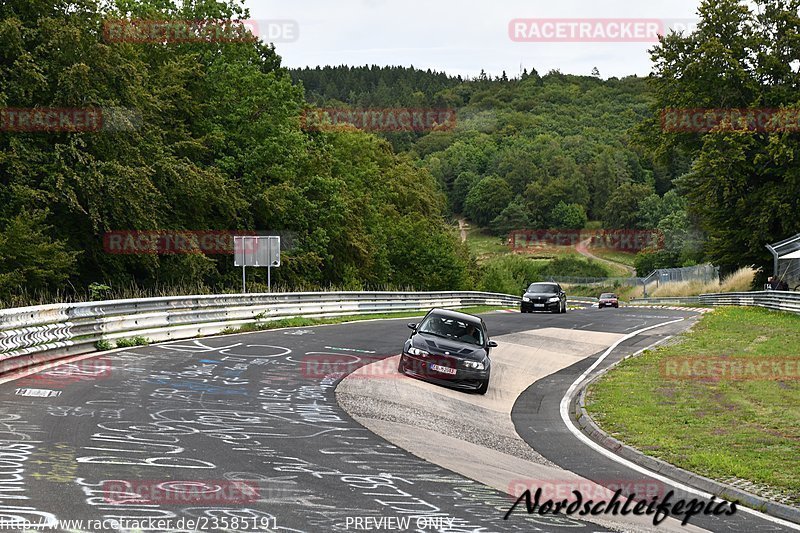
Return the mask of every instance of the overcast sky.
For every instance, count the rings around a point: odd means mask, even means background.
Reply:
[[[596,42],[514,42],[509,35],[509,22],[513,19],[607,19],[616,18],[695,20],[699,0],[493,0],[245,0],[253,19],[262,20],[282,19],[296,21],[300,33],[293,42],[276,42],[277,50],[288,67],[349,64],[403,65],[443,70],[450,74],[476,76],[483,68],[491,75],[499,75],[504,69],[510,77],[533,65],[542,75],[555,67],[566,73],[588,75],[596,66],[603,78],[635,74],[644,76],[650,72],[649,50],[653,43],[637,42],[606,43]]]

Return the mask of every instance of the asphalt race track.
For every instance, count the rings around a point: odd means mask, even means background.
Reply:
[[[497,531],[626,531],[626,525],[601,525],[571,518],[514,513],[509,521],[502,520],[514,499],[504,492],[424,460],[364,428],[338,405],[335,390],[343,374],[396,355],[408,333],[407,318],[310,328],[299,328],[162,344],[119,351],[3,383],[0,387],[0,522],[3,531],[21,531],[26,528],[8,526],[13,519],[44,525],[60,520],[107,520],[101,524],[83,524],[83,531],[118,531],[137,530],[321,532],[334,531],[426,531],[487,533]],[[594,481],[635,475],[575,440],[558,418],[558,403],[566,388],[593,360],[591,355],[525,387],[509,414],[520,436],[535,449],[529,453]],[[590,332],[625,334],[648,326],[695,315],[690,312],[659,309],[585,310],[559,315],[488,314],[484,316],[493,339],[541,328],[572,330],[577,341]],[[696,516],[692,523],[710,531],[781,531],[790,529],[742,512],[723,520]],[[652,329],[650,338],[631,340],[624,351],[651,343],[661,332]],[[51,531],[80,531],[78,524],[63,524]],[[527,453],[509,438],[518,455]]]

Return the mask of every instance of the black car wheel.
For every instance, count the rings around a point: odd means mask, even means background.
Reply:
[[[476,394],[485,395],[488,390],[489,384],[489,377],[487,377],[485,381],[481,384],[479,388],[475,391],[478,393]]]
[[[405,365],[403,356],[401,355],[398,365],[398,372],[401,374],[405,374]]]
[[[567,303],[565,300],[562,305],[562,313],[567,313]]]

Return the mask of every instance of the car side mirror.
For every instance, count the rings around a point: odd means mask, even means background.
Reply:
[[[489,341],[487,345],[489,348],[493,348],[498,346],[498,343],[494,341]]]
[[[418,327],[418,324],[416,323],[408,323],[407,325],[409,329],[416,331]]]

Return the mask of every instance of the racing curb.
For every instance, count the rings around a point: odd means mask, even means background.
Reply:
[[[769,515],[795,523],[800,524],[800,508],[778,503],[731,486],[688,471],[656,458],[644,454],[638,450],[619,441],[601,429],[591,417],[585,407],[585,394],[586,388],[624,360],[637,354],[632,354],[611,365],[584,381],[569,400],[575,417],[573,421],[577,428],[593,441],[617,455],[638,465],[674,480],[732,502],[736,502]]]

